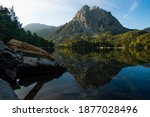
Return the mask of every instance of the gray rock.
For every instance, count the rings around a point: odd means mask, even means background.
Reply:
[[[0,100],[18,100],[18,98],[12,89],[7,82],[6,82],[1,79],[0,80]]]
[[[22,55],[9,48],[1,41],[0,42],[0,72],[2,72],[2,71],[4,72],[0,74],[0,77],[5,78],[7,77],[8,78],[14,79],[16,76],[16,71],[18,66],[19,68],[20,64],[21,66],[23,62]]]

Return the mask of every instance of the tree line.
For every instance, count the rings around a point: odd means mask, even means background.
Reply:
[[[73,37],[69,39],[65,42],[59,45],[59,46],[64,47],[76,47],[81,48],[79,47],[90,48],[108,47],[116,48],[120,47],[125,48],[129,48],[145,49],[147,52],[150,48],[150,33],[144,31],[136,30],[132,30],[125,33],[114,35],[109,32],[107,32],[97,35],[92,36],[82,35],[78,35]]]
[[[26,42],[32,45],[34,45],[40,47],[54,47],[54,43],[50,41],[46,40],[41,37],[37,36],[37,34],[35,33],[33,34],[32,35],[30,31],[26,31],[22,28],[22,24],[18,21],[18,17],[16,15],[14,11],[14,8],[13,7],[8,9],[8,8],[1,6],[0,7],[0,40],[4,42],[5,43],[7,43],[9,40],[14,39],[21,41]]]

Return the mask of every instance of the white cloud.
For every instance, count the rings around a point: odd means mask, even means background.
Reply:
[[[124,18],[131,19],[131,17],[129,16],[139,5],[138,1],[136,0],[134,0],[132,4],[128,10],[128,11],[124,16]]]

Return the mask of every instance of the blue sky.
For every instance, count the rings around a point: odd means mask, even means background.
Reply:
[[[148,27],[150,27],[150,0],[0,0],[0,5],[2,5],[6,7],[9,7],[14,6],[15,11],[17,16],[19,17],[19,21],[24,24],[23,25],[23,26],[30,23],[39,23],[58,26],[70,21],[74,16],[77,11],[84,5],[86,4],[92,7],[92,6],[96,5],[108,11],[111,11],[114,16],[120,21],[122,25],[128,28],[132,28],[141,29]]]

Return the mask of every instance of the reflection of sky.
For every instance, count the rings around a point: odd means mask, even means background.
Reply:
[[[112,88],[112,89],[115,88],[115,90],[111,92],[115,92],[112,95],[116,98],[118,97],[116,96],[121,97],[121,96],[131,99],[150,99],[150,68],[148,68],[141,66],[137,66],[133,67],[129,67],[123,68],[117,76],[115,77],[114,78],[111,82],[107,87]]]
[[[35,97],[34,99],[40,99],[38,98],[45,99],[64,99],[67,98],[65,99],[69,98],[68,99],[72,97],[70,96],[72,96],[79,93],[80,91],[80,87],[76,82],[74,78],[70,73],[67,72],[63,74],[59,79],[55,79],[52,81],[45,83],[41,90],[38,93]]]
[[[45,83],[39,91],[34,98],[35,99],[150,99],[150,68],[148,68],[141,66],[135,66],[133,67],[126,67],[121,70],[118,74],[118,75],[113,78],[110,82],[105,84],[106,85],[101,86],[98,88],[92,88],[84,89],[78,84],[73,76],[73,75],[68,72],[64,73],[61,77]],[[23,98],[33,88],[36,84],[34,84],[27,87],[22,87],[22,89],[16,90],[17,95]]]
[[[132,78],[132,77],[137,79],[138,80],[143,80],[150,79],[150,68],[148,68],[141,66],[136,66],[134,67],[129,67],[122,69],[122,71],[116,76],[118,77],[122,76],[123,77]]]
[[[50,82],[45,83],[41,90],[38,93],[35,97],[34,99],[36,100],[37,99],[66,99],[64,100],[69,99],[96,99],[99,95],[100,94],[98,90],[99,89],[84,89],[78,84],[73,76],[68,72],[64,73],[59,79],[56,79]]]
[[[37,83],[34,83],[26,87],[22,86],[18,89],[15,90],[15,92],[17,95],[19,99],[24,99],[28,93],[32,90]]]
[[[141,66],[138,66],[134,67],[128,67],[124,68],[119,72],[117,76],[113,78],[113,80],[109,83],[98,88],[92,88],[84,89],[78,84],[77,83],[74,78],[70,73],[65,73],[61,78],[57,79],[52,82],[45,83],[45,84],[38,94],[34,99],[40,99],[38,98],[47,99],[117,99],[150,99],[150,90],[149,92],[150,86],[150,68],[146,68]],[[49,94],[49,95],[46,94],[50,93]]]

